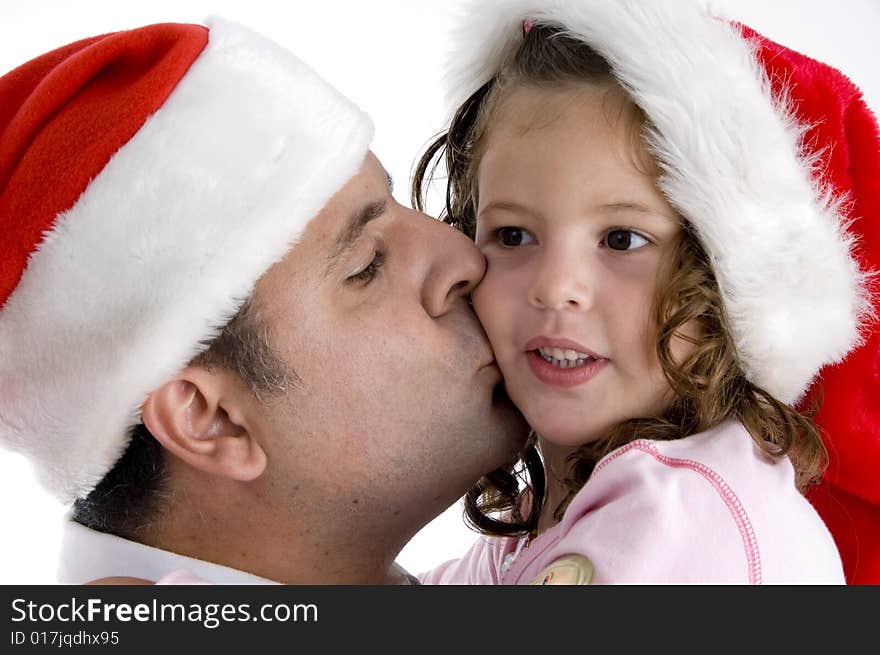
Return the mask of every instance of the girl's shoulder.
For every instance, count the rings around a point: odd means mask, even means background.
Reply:
[[[817,513],[795,486],[794,469],[787,457],[775,458],[766,455],[739,421],[728,421],[709,431],[674,441],[636,441],[617,449],[601,460],[592,475],[570,504],[562,520],[561,535],[571,543],[587,544],[594,557],[603,543],[626,544],[635,559],[646,559],[652,544],[676,561],[676,574],[686,571],[701,580],[723,561],[748,574],[748,581],[839,580],[839,560],[832,539]],[[613,553],[593,561],[606,566]],[[809,548],[799,550],[790,545],[809,543]],[[642,548],[640,535],[652,535]],[[597,576],[601,579],[602,567],[597,565]],[[703,554],[708,542],[713,546]]]
[[[796,487],[794,469],[788,457],[771,457],[762,450],[739,421],[727,421],[713,429],[681,439],[665,441],[639,440],[631,442],[610,453],[599,462],[587,482],[572,500],[561,522],[569,528],[588,515],[591,521],[598,510],[610,515],[622,506],[667,523],[685,525],[692,522],[706,526],[733,527],[738,531],[744,526],[782,521],[787,524],[815,522],[816,514]]]
[[[745,481],[761,480],[765,483],[772,483],[786,486],[794,484],[794,471],[787,457],[769,457],[758,445],[741,422],[735,419],[730,419],[709,430],[679,439],[664,441],[636,440],[614,450],[597,463],[591,480],[602,475],[625,475],[635,466],[649,466],[662,472],[660,480],[677,478],[681,476],[696,473],[715,479],[724,477],[730,483],[741,478]]]

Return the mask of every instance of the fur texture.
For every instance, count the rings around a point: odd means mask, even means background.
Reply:
[[[363,163],[372,135],[372,124],[364,114],[292,54],[241,26],[210,20],[209,43],[165,103],[113,157],[70,210],[62,214],[30,260],[24,275],[0,314],[0,441],[30,456],[44,485],[64,502],[86,495],[113,465],[127,445],[129,429],[139,420],[139,409],[146,395],[182,368],[235,312],[264,271],[284,256],[308,222]]]
[[[711,258],[725,303],[740,361],[749,379],[789,405],[798,402],[823,365],[841,361],[860,341],[859,329],[871,312],[864,275],[852,253],[855,241],[847,231],[846,199],[816,183],[813,172],[822,154],[806,150],[802,138],[807,127],[796,121],[784,90],[775,88],[756,59],[753,46],[735,25],[711,17],[697,3],[685,0],[646,2],[639,0],[498,0],[473,3],[454,38],[457,44],[449,75],[450,100],[454,108],[490,78],[521,39],[523,18],[530,17],[537,23],[560,24],[600,52],[611,64],[617,78],[646,113],[654,127],[647,139],[663,171],[658,184],[671,203],[696,229]]]

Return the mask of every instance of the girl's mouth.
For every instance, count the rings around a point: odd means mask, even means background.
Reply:
[[[602,358],[596,358],[588,354],[576,351],[542,347],[527,352],[527,359],[532,373],[543,383],[554,386],[571,387],[586,383],[604,369],[609,360]]]
[[[582,366],[592,361],[596,361],[596,358],[586,353],[582,353],[574,350],[555,348],[540,347],[535,351],[547,362],[559,368],[567,369]]]

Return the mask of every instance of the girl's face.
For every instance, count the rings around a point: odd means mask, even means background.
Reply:
[[[681,225],[677,216],[656,187],[652,176],[638,169],[631,122],[619,116],[624,99],[595,87],[553,90],[522,87],[512,92],[498,109],[488,131],[479,170],[476,242],[489,261],[486,276],[473,294],[474,306],[494,348],[509,394],[544,442],[566,448],[594,441],[625,420],[660,413],[672,398],[656,354],[657,337],[652,310],[660,264],[673,247]]]

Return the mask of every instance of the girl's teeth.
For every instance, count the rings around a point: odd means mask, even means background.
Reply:
[[[551,358],[559,360],[568,360],[575,361],[579,359],[586,359],[590,357],[585,353],[581,353],[570,349],[550,348],[542,348],[538,348],[539,353],[546,358]]]
[[[546,361],[557,367],[565,369],[569,368],[573,368],[585,365],[587,362],[592,360],[590,356],[580,357],[581,353],[574,351],[562,351],[556,348],[547,350],[543,349],[538,349],[539,355]],[[568,357],[568,353],[572,353],[573,357]]]

